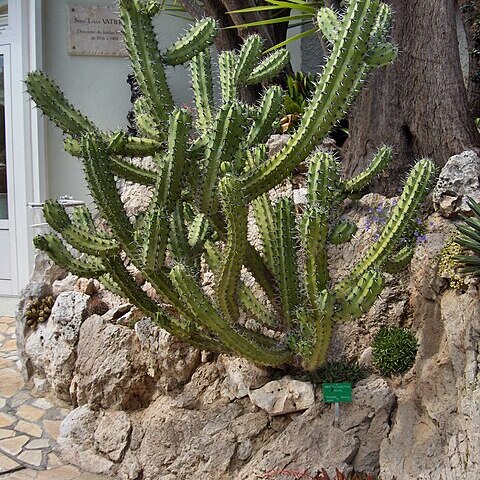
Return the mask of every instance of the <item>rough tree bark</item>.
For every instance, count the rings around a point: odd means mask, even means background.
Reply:
[[[460,3],[462,10],[462,16],[466,34],[469,51],[469,70],[467,82],[467,94],[470,107],[475,118],[480,118],[480,2],[477,0],[461,0]]]
[[[455,0],[390,0],[395,14],[392,38],[400,49],[399,57],[393,65],[377,71],[371,78],[367,89],[361,94],[352,111],[349,140],[345,147],[344,169],[347,176],[353,175],[368,163],[369,157],[381,144],[388,144],[394,148],[396,155],[389,170],[380,178],[375,186],[376,190],[392,194],[397,183],[390,180],[402,176],[415,158],[430,157],[441,167],[451,155],[480,145],[480,136],[475,127],[469,107],[461,70],[455,19],[457,6]]]

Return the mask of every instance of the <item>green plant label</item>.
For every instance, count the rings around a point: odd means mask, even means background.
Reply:
[[[325,383],[322,385],[323,401],[326,403],[352,403],[352,384],[349,382],[345,382],[343,383]]]

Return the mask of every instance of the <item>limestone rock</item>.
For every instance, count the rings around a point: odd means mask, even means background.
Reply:
[[[65,276],[65,278],[54,281],[52,286],[54,295],[58,295],[61,293],[74,290],[76,284],[79,279],[79,277],[70,273]]]
[[[82,322],[84,322],[89,296],[78,292],[64,292],[57,297],[49,319],[46,323],[39,324],[37,328],[29,333],[25,340],[24,354],[28,359],[33,368],[30,372],[30,376],[34,375],[46,379],[55,394],[60,398],[69,401],[69,390],[76,359],[76,347]]]
[[[270,378],[268,370],[264,368],[255,365],[244,359],[225,355],[221,355],[218,360],[218,365],[224,372],[225,376],[224,385],[233,398],[242,398],[248,395],[249,391],[261,387],[267,383]]]
[[[109,459],[95,449],[96,444],[96,430],[102,416],[101,413],[93,411],[87,406],[81,406],[72,411],[61,423],[59,436],[57,441],[59,453],[64,462],[76,465],[79,467],[92,473],[101,474],[111,474],[114,468],[114,463]]]
[[[470,209],[467,204],[467,197],[471,197],[478,202],[480,199],[480,159],[474,151],[469,150],[451,157],[444,166],[440,174],[439,179],[433,191],[433,199],[435,208],[446,217],[451,217],[460,214],[469,213]]]
[[[290,134],[275,134],[270,136],[267,143],[268,153],[269,156],[273,156],[277,153],[283,148],[290,138]]]
[[[413,478],[424,480],[476,479],[480,470],[480,421],[478,415],[480,400],[479,369],[480,321],[480,292],[477,285],[471,284],[466,292],[443,288],[432,288],[437,282],[434,253],[442,242],[438,232],[439,242],[426,243],[424,254],[419,260],[416,272],[412,277],[412,294],[411,303],[414,313],[414,324],[420,329],[420,345],[414,369],[415,375],[400,385],[398,391],[398,406],[389,436],[384,441],[381,448],[380,462],[382,477]]]
[[[158,377],[157,386],[165,391],[171,390],[187,382],[191,377],[196,368],[200,363],[200,351],[189,346],[171,335],[166,331],[158,327],[148,318],[144,318],[135,324],[134,328],[140,342],[144,351],[148,353],[149,368],[157,372]]]
[[[142,407],[149,403],[155,390],[156,378],[157,373],[150,370],[149,360],[146,353],[142,352],[141,343],[133,330],[126,327],[119,326],[108,323],[101,317],[94,315],[86,320],[81,327],[77,350],[77,359],[70,391],[74,405],[83,405],[88,403],[95,408],[113,408],[129,410]]]
[[[373,365],[373,351],[372,347],[367,347],[362,353],[359,358],[358,361],[359,365],[366,367],[372,367]]]
[[[314,389],[312,383],[299,381],[288,377],[283,377],[282,379],[270,382],[258,389],[250,391],[248,394],[252,403],[263,409],[271,415],[280,415],[305,410],[313,405],[315,400]]]
[[[336,467],[347,472],[353,469],[360,472],[378,473],[378,460],[380,445],[389,430],[388,420],[395,402],[395,396],[384,380],[372,377],[359,384],[353,391],[354,403],[341,406],[339,427],[333,427],[334,415],[334,407],[319,403],[301,415],[296,417],[277,437],[254,454],[235,480],[248,480],[258,475],[285,469],[304,473],[315,477],[324,467],[333,479]]]
[[[49,258],[47,254],[41,251],[35,253],[33,270],[28,284],[24,287],[20,293],[15,315],[16,319],[16,336],[17,348],[19,356],[20,366],[22,373],[26,379],[30,378],[33,374],[33,366],[28,358],[25,354],[25,338],[30,330],[25,321],[25,313],[30,300],[53,294],[52,293],[52,286],[55,281],[65,277],[66,273],[64,269],[54,264]]]

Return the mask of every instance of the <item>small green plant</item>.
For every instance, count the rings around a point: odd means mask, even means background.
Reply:
[[[353,386],[359,381],[367,377],[368,373],[367,369],[356,362],[353,362],[345,360],[339,360],[326,363],[311,375],[311,381],[318,384],[325,383],[333,383],[350,382]]]
[[[414,335],[406,329],[395,326],[382,327],[379,332],[375,335],[372,345],[373,363],[376,368],[385,376],[402,373],[406,371],[413,365],[418,347],[418,343]]]
[[[287,92],[284,97],[284,111],[285,115],[280,119],[280,125],[283,133],[287,133],[297,125],[301,117],[304,113],[310,99],[315,89],[314,76],[310,73],[296,72],[294,76],[287,76]]]
[[[27,326],[35,328],[41,323],[45,323],[49,319],[55,300],[52,295],[50,295],[40,298],[32,299],[27,305],[25,316]]]
[[[469,198],[468,203],[473,213],[473,217],[462,217],[464,222],[457,227],[462,236],[457,237],[455,241],[458,245],[472,252],[472,255],[466,255],[459,253],[455,256],[455,259],[461,266],[458,271],[463,274],[467,274],[476,277],[480,277],[480,204],[471,198]]]

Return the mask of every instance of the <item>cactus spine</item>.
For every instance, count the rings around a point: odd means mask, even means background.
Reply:
[[[283,99],[280,87],[267,88],[259,105],[244,105],[238,100],[241,85],[264,82],[280,72],[288,60],[288,52],[280,49],[263,59],[261,37],[248,38],[238,52],[223,52],[219,58],[221,97],[215,106],[210,49],[218,27],[212,19],[201,20],[167,50],[159,50],[152,25],[155,4],[137,0],[120,0],[121,19],[132,68],[144,96],[135,105],[141,136],[132,137],[123,132],[103,132],[69,103],[58,87],[41,72],[30,73],[25,83],[34,101],[66,134],[65,148],[82,161],[86,179],[97,208],[108,225],[108,233],[97,230],[88,209],[81,207],[68,214],[58,203],[47,202],[44,215],[56,233],[35,238],[35,245],[48,253],[52,259],[78,275],[97,278],[112,290],[128,298],[167,331],[201,349],[240,355],[267,366],[300,361],[308,371],[324,363],[334,323],[354,319],[369,309],[383,287],[381,268],[401,268],[408,260],[407,253],[396,249],[404,228],[426,194],[433,169],[430,161],[422,160],[413,169],[400,200],[378,241],[343,281],[334,286],[329,278],[327,244],[349,241],[357,226],[338,219],[341,202],[346,196],[359,194],[388,161],[392,153],[386,148],[381,149],[365,171],[349,181],[342,181],[336,160],[330,155],[315,151],[314,145],[341,118],[372,68],[392,60],[396,49],[386,41],[390,16],[389,8],[377,0],[351,0],[342,16],[321,8],[317,22],[331,46],[331,54],[298,129],[280,152],[268,159],[263,142],[274,130]],[[299,219],[291,198],[281,198],[272,203],[269,193],[303,161],[309,162],[308,202]],[[167,81],[167,68],[189,61],[196,109],[195,122],[186,111],[175,108]],[[152,187],[153,195],[146,211],[135,219],[128,218],[116,187],[116,176]],[[156,290],[162,304],[153,301],[124,266],[128,260]],[[247,226],[251,208],[263,243],[258,248],[250,243]],[[214,290],[207,295],[201,285],[207,265],[214,278]],[[156,165],[153,169],[136,167],[130,158],[152,156]],[[245,320],[252,318],[259,328],[249,329]],[[277,334],[261,333],[259,327],[266,327]],[[299,258],[305,258],[305,265],[299,268]],[[75,247],[80,256],[65,245]]]

